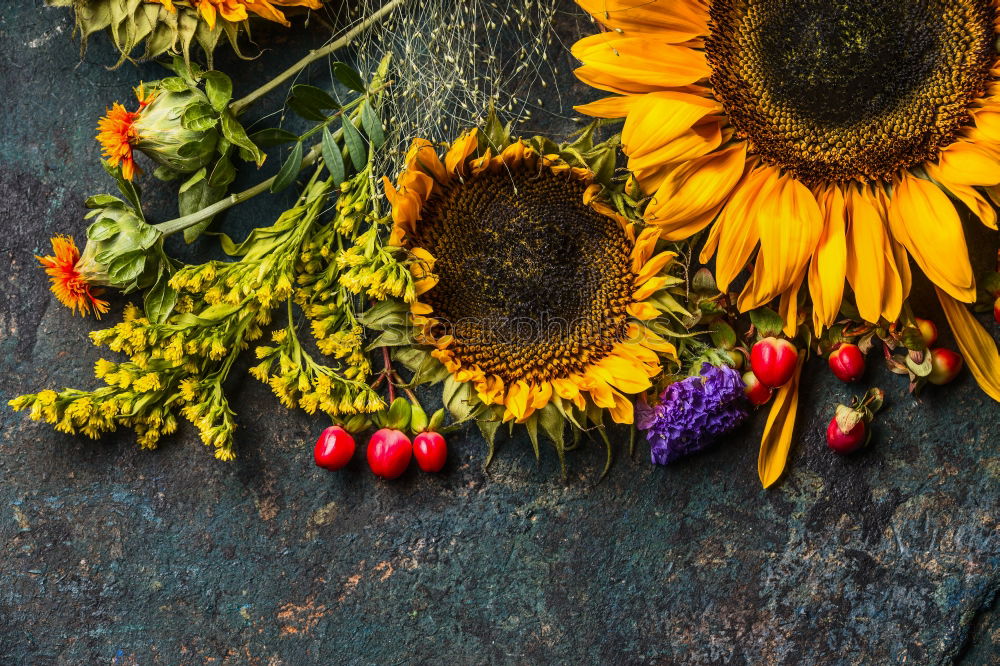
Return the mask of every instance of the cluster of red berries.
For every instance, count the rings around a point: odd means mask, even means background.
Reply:
[[[842,454],[852,453],[864,447],[870,439],[869,424],[882,404],[883,394],[879,389],[872,389],[862,400],[855,400],[854,406],[839,405],[827,428],[826,438],[829,449]],[[934,347],[938,336],[936,325],[930,320],[917,318],[916,322],[925,356],[930,361],[930,372],[923,377],[926,382],[936,385],[943,385],[955,380],[962,368],[964,359],[957,352],[943,347]],[[864,374],[865,368],[864,356],[859,346],[848,343],[840,343],[833,348],[828,357],[828,363],[831,370],[841,381],[850,382],[857,381]]]
[[[370,468],[375,475],[387,479],[395,479],[402,475],[414,457],[421,471],[434,473],[442,470],[447,460],[447,444],[442,434],[436,431],[443,417],[443,411],[439,411],[429,422],[418,405],[413,407],[411,417],[409,403],[402,399],[407,409],[399,407],[399,400],[389,410],[389,423],[372,434],[368,441],[366,456]],[[342,427],[336,425],[327,428],[322,432],[314,448],[314,459],[317,466],[329,470],[340,470],[354,458],[356,447],[354,437]],[[417,432],[412,442],[404,431],[408,426]],[[404,411],[406,424],[402,423]]]
[[[790,341],[773,337],[767,337],[755,343],[750,352],[750,370],[742,376],[749,401],[756,406],[766,404],[770,399],[774,390],[783,386],[791,380],[794,374],[798,360],[798,351]]]
[[[789,340],[773,337],[765,337],[753,345],[749,354],[751,370],[743,375],[746,395],[754,406],[766,404],[771,398],[774,390],[783,386],[792,379],[798,362],[799,352]],[[850,453],[864,446],[870,437],[868,425],[882,404],[884,394],[878,389],[872,389],[861,399],[855,401],[852,407],[840,404],[826,431],[827,446],[839,453]],[[937,340],[937,329],[932,321],[918,318],[916,322],[925,354],[930,364],[930,371],[922,378],[928,383],[938,385],[946,384],[954,380],[962,369],[964,359],[956,352],[946,348],[933,346]],[[842,342],[834,346],[828,356],[828,366],[836,377],[845,382],[856,382],[862,378],[866,370],[865,355],[857,344]],[[996,315],[1000,322],[1000,302]]]

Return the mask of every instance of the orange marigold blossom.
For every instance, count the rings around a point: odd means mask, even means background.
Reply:
[[[291,25],[281,11],[275,7],[294,7],[299,6],[311,9],[320,9],[323,0],[188,0],[187,4],[197,9],[210,28],[214,29],[217,16],[229,22],[240,22],[249,19],[248,11],[268,20],[280,23],[286,26]],[[162,4],[170,11],[177,11],[173,0],[147,0],[151,2]]]
[[[86,271],[81,267],[80,253],[72,237],[59,235],[51,238],[54,256],[36,256],[51,279],[51,290],[62,304],[83,316],[91,312],[99,319],[101,314],[108,312],[109,302],[96,298],[102,291],[95,288],[88,279]]]
[[[137,173],[141,175],[142,171],[134,164],[133,147],[140,137],[135,123],[141,112],[153,100],[153,93],[147,95],[141,84],[135,91],[139,104],[139,109],[134,112],[127,111],[122,104],[116,102],[99,121],[97,138],[103,149],[102,154],[113,168],[121,164],[123,177],[127,180],[132,181]]]

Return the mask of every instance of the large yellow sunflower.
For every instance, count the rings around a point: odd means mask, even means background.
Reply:
[[[847,280],[863,319],[897,321],[911,286],[910,257],[933,282],[973,373],[986,392],[1000,401],[1000,361],[994,345],[982,345],[984,332],[972,318],[957,315],[977,294],[957,205],[968,207],[987,227],[998,228],[993,202],[1000,202],[1000,69],[997,62],[998,13],[996,0],[576,0],[607,30],[577,41],[572,51],[583,64],[575,73],[583,82],[616,95],[576,108],[594,117],[625,118],[621,142],[631,171],[650,201],[644,215],[669,240],[680,240],[710,227],[701,260],[716,257],[717,282],[724,291],[752,260],[753,270],[737,304],[745,311],[780,298],[789,333],[796,327],[796,295],[805,282],[811,295],[814,327],[818,332],[836,320]]]
[[[428,140],[414,141],[396,186],[385,180],[394,222],[391,244],[406,248],[417,260],[413,265],[417,297],[410,310],[419,343],[429,346],[457,383],[472,385],[470,395],[508,421],[524,422],[553,403],[566,411],[594,406],[608,410],[615,422],[630,423],[634,417],[631,396],[651,388],[651,379],[661,372],[661,356],[676,360],[676,348],[644,325],[661,313],[649,300],[673,279],[663,273],[675,254],[655,251],[659,231],[651,226],[637,234],[634,225],[593,199],[598,188],[589,169],[571,166],[554,155],[541,155],[527,143],[517,140],[494,155],[478,131],[470,131],[454,141],[442,161]]]

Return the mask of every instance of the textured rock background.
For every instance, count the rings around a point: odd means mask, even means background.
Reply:
[[[2,407],[0,439],[0,664],[257,664],[273,666],[330,663],[628,663],[755,664],[852,663],[880,664],[999,663],[1000,623],[993,605],[1000,581],[1000,540],[997,529],[1000,410],[966,377],[915,402],[896,378],[879,367],[868,374],[890,397],[871,450],[846,459],[827,454],[821,436],[830,411],[850,393],[814,363],[805,377],[800,435],[786,479],[771,491],[761,491],[755,469],[761,418],[713,450],[665,469],[651,467],[641,446],[633,461],[620,456],[606,481],[595,483],[604,452],[594,445],[571,457],[571,476],[564,484],[551,451],[537,465],[524,441],[506,443],[491,468],[483,471],[484,444],[473,432],[455,438],[446,473],[433,477],[412,471],[395,484],[377,482],[358,459],[345,473],[327,474],[312,466],[310,447],[323,421],[283,410],[265,387],[247,376],[231,386],[241,428],[236,463],[215,462],[188,427],[154,453],[140,452],[127,434],[95,443],[60,435]],[[93,127],[107,104],[128,98],[132,84],[159,76],[156,65],[106,70],[115,57],[100,35],[80,62],[68,14],[35,3],[4,3],[0,11],[3,140],[0,144],[0,253],[12,263],[0,286],[0,392],[3,398],[44,387],[95,386],[90,367],[99,354],[85,339],[96,323],[73,317],[52,298],[32,254],[47,252],[49,234],[82,234],[82,200],[111,185],[98,166]],[[311,32],[261,32],[275,50],[248,64],[224,56],[217,65],[234,75],[242,92],[323,39],[316,24]],[[236,233],[268,222],[282,201],[244,205],[223,222]],[[169,186],[150,186],[146,199],[158,220],[171,216]],[[996,237],[969,226],[984,269],[998,246]],[[564,96],[593,96],[562,68]],[[208,240],[176,253],[200,259],[214,251]],[[570,62],[558,43],[552,57]],[[923,314],[941,317],[928,301]]]

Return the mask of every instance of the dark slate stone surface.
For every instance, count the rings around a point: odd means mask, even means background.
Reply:
[[[606,481],[596,483],[603,453],[595,444],[572,457],[570,478],[562,482],[551,451],[537,465],[523,440],[507,443],[490,469],[483,470],[484,444],[473,433],[452,437],[452,455],[444,474],[431,477],[412,470],[396,483],[377,482],[358,459],[345,473],[327,474],[312,466],[310,446],[323,421],[281,409],[264,386],[247,377],[233,382],[232,395],[240,416],[239,459],[233,464],[216,463],[187,427],[155,452],[140,452],[127,434],[96,443],[60,435],[3,407],[0,437],[0,664],[156,664],[499,663],[882,664],[999,663],[1000,627],[994,605],[1000,577],[1000,542],[997,529],[1000,411],[968,378],[914,401],[897,379],[878,367],[868,374],[890,398],[870,450],[846,459],[827,454],[821,434],[835,404],[850,393],[814,362],[804,381],[800,435],[787,477],[774,490],[762,491],[755,475],[761,418],[705,454],[664,469],[649,466],[642,446],[633,461],[620,456]],[[114,56],[100,36],[80,63],[68,16],[35,3],[4,3],[0,11],[3,140],[0,144],[0,251],[11,268],[0,284],[0,393],[4,398],[45,387],[96,385],[90,373],[98,354],[85,338],[96,322],[75,318],[51,298],[32,254],[47,251],[47,236],[58,232],[82,235],[83,198],[108,187],[92,136],[97,116],[141,77],[156,78],[156,67],[105,69]],[[223,58],[241,90],[298,56],[294,33],[275,33],[276,50],[249,64]],[[224,223],[237,231],[267,222],[281,202],[250,203]],[[171,215],[169,187],[151,187],[146,199],[159,220]],[[974,231],[982,268],[997,248],[996,236]],[[207,241],[176,253],[202,259],[214,250]],[[564,73],[564,94],[592,96]],[[924,314],[941,315],[926,301]]]

